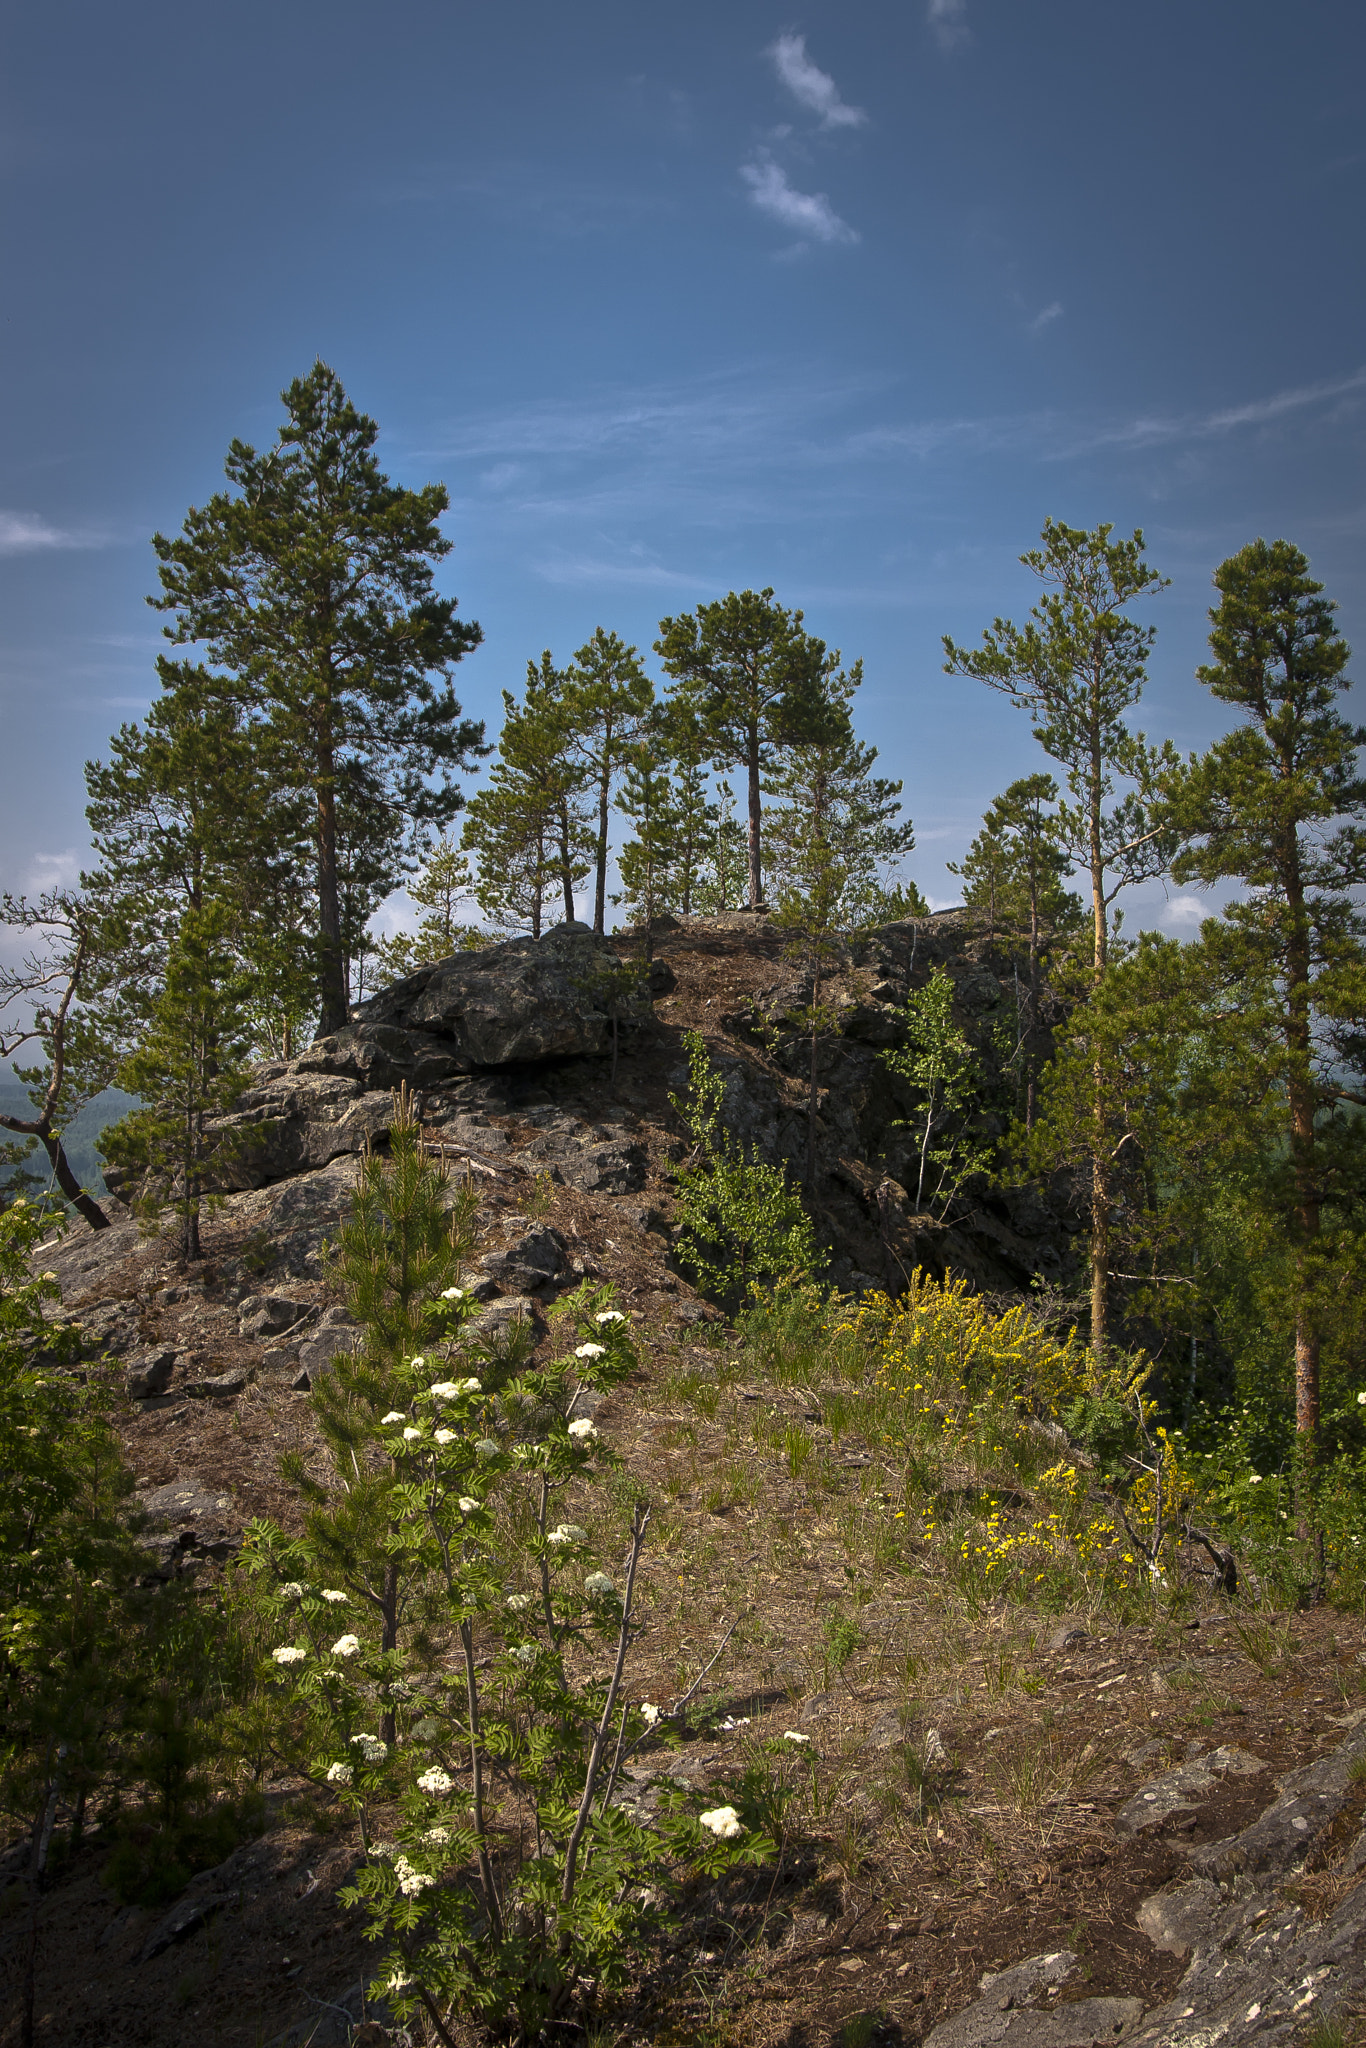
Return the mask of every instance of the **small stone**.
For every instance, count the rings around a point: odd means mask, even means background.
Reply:
[[[165,1393],[170,1384],[177,1356],[176,1350],[168,1348],[151,1348],[134,1354],[127,1367],[126,1384],[128,1396],[136,1401]]]
[[[1143,1901],[1136,1914],[1137,1925],[1156,1948],[1177,1956],[1184,1956],[1212,1926],[1221,1903],[1218,1886],[1207,1880],[1198,1878],[1169,1891],[1153,1895]]]
[[[250,1378],[247,1368],[239,1366],[230,1369],[220,1374],[208,1377],[187,1387],[185,1392],[196,1397],[218,1399],[234,1398],[245,1390]]]
[[[280,1294],[249,1296],[239,1306],[239,1329],[242,1336],[252,1338],[281,1335],[297,1326],[312,1313],[312,1304]]]

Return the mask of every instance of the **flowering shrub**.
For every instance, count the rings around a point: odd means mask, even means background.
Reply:
[[[638,1502],[620,1573],[597,1566],[585,1528],[556,1514],[564,1493],[594,1485],[611,1461],[597,1428],[572,1415],[579,1395],[615,1387],[636,1365],[630,1324],[604,1289],[584,1285],[551,1312],[568,1337],[566,1355],[533,1367],[525,1329],[498,1347],[472,1343],[464,1331],[475,1304],[457,1286],[472,1212],[450,1206],[443,1172],[423,1155],[414,1121],[401,1113],[392,1131],[392,1161],[367,1160],[340,1252],[341,1275],[364,1336],[354,1361],[339,1357],[318,1406],[336,1471],[331,1485],[296,1467],[310,1510],[302,1540],[254,1524],[247,1559],[299,1654],[274,1669],[306,1726],[309,1768],[354,1814],[366,1860],[346,1903],[361,1904],[386,1955],[374,1988],[403,2019],[421,2011],[444,2042],[457,2014],[530,2037],[568,2010],[580,1979],[610,1990],[631,1980],[684,1870],[713,1872],[767,1855],[771,1846],[757,1829],[689,1814],[681,1794],[666,1794],[649,1823],[618,1803],[625,1765],[665,1716],[629,1702],[625,1671],[640,1625],[635,1588],[650,1512]],[[333,1592],[345,1592],[357,1625],[333,1640]],[[574,1666],[585,1649],[607,1675],[583,1680]]]

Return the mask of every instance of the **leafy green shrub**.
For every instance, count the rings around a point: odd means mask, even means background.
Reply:
[[[685,1036],[689,1065],[689,1089],[685,1098],[671,1097],[692,1140],[692,1158],[676,1172],[679,1256],[699,1287],[712,1298],[734,1310],[756,1291],[792,1288],[816,1273],[823,1264],[810,1219],[784,1170],[748,1156],[723,1123],[725,1083],[710,1061],[702,1036],[691,1032]]]

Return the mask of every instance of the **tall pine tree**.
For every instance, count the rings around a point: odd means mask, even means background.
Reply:
[[[578,650],[567,679],[566,704],[567,724],[573,749],[587,770],[588,785],[596,802],[597,824],[594,854],[594,932],[604,933],[610,814],[613,793],[637,741],[641,738],[654,701],[654,687],[638,660],[637,650],[599,627],[590,641]]]
[[[729,593],[725,599],[696,607],[695,613],[662,619],[655,647],[687,708],[696,715],[715,765],[734,765],[744,770],[747,788],[749,908],[763,907],[762,778],[780,748],[821,737],[832,723],[826,680],[838,667],[840,656],[804,630],[803,614],[775,603],[772,587],[759,592]]]
[[[1341,1025],[1353,1026],[1366,1009],[1366,922],[1356,893],[1366,881],[1366,788],[1357,763],[1366,730],[1347,721],[1339,708],[1350,651],[1303,553],[1288,542],[1255,540],[1216,571],[1219,604],[1210,612],[1212,662],[1196,672],[1215,697],[1243,713],[1243,723],[1167,779],[1169,815],[1188,841],[1172,867],[1177,880],[1243,885],[1204,936],[1249,987],[1263,989],[1277,1017],[1275,1092],[1282,1105],[1287,1174],[1283,1218],[1296,1248],[1295,1375],[1297,1429],[1311,1456],[1320,1425],[1320,1355],[1324,1309],[1321,1241],[1324,1204],[1341,1180],[1344,1130],[1333,1128],[1334,1105],[1363,1099],[1342,1059]]]
[[[424,828],[447,824],[462,800],[450,776],[481,751],[482,725],[463,719],[451,682],[451,667],[481,640],[479,627],[456,617],[456,601],[436,595],[433,568],[451,549],[437,525],[450,500],[439,483],[413,492],[389,481],[375,459],[376,423],[351,405],[335,372],[320,362],[282,394],[286,413],[274,446],[265,453],[234,439],[225,465],[229,489],[189,512],[178,537],[155,536],[162,590],[152,604],[168,615],[171,642],[204,649],[203,674],[249,727],[273,789],[303,799],[318,943],[315,970],[320,1029],[326,1034],[344,1026],[348,1012],[341,797],[351,768],[353,797],[376,814],[351,840],[386,847],[376,887],[397,882]]]
[[[1108,523],[1088,532],[1049,519],[1040,546],[1020,558],[1048,589],[1023,628],[997,617],[977,651],[961,648],[945,635],[946,672],[970,676],[1000,690],[1031,715],[1039,744],[1065,768],[1070,799],[1058,809],[1059,841],[1092,882],[1093,982],[1098,985],[1107,964],[1111,906],[1122,888],[1164,871],[1172,845],[1155,820],[1148,800],[1158,771],[1171,752],[1157,753],[1125,721],[1141,694],[1155,629],[1127,617],[1127,606],[1165,586],[1164,579],[1147,565],[1141,531],[1127,541],[1112,541]],[[1091,1167],[1091,1344],[1098,1355],[1107,1343],[1110,1196],[1103,1079],[1097,1066],[1094,1101],[1096,1141]]]

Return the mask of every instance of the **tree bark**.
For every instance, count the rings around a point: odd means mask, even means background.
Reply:
[[[320,745],[317,797],[317,866],[321,952],[319,1034],[325,1037],[344,1029],[349,1021],[349,1006],[343,955],[337,863],[334,763],[330,743]]]
[[[0,1118],[0,1126],[25,1134],[37,1136],[47,1152],[57,1183],[63,1194],[93,1230],[110,1228],[110,1220],[93,1197],[88,1194],[76,1178],[67,1160],[60,1137],[40,1129],[26,1128],[20,1119]]]
[[[1091,1217],[1091,1351],[1098,1358],[1103,1353],[1107,1339],[1108,1279],[1110,1232],[1110,1190],[1106,1155],[1105,1108],[1103,1072],[1098,1061],[1093,1072],[1093,1112],[1094,1136]],[[1090,731],[1089,830],[1094,929],[1094,981],[1097,988],[1105,973],[1108,949],[1107,917],[1104,891],[1105,865],[1101,836],[1104,788],[1104,765],[1098,706],[1100,679],[1093,675],[1091,691],[1092,714]]]
[[[609,807],[609,771],[605,762],[599,785],[599,820],[593,929],[596,935],[603,936],[605,929],[605,891],[608,847]]]
[[[761,866],[761,802],[759,732],[756,724],[750,729],[748,751],[748,834],[749,906],[751,910],[758,910],[763,902]]]
[[[1092,1215],[1090,1262],[1091,1268],[1091,1350],[1097,1358],[1103,1353],[1107,1338],[1108,1294],[1108,1276],[1110,1245],[1110,1200],[1109,1179],[1104,1152],[1105,1137],[1103,1096],[1101,1070],[1097,1066],[1094,1077],[1095,1086],[1096,1128],[1093,1156]]]
[[[381,1650],[386,1653],[393,1651],[397,1645],[398,1595],[399,1576],[397,1563],[391,1560],[386,1566],[381,1604],[382,1631]],[[391,1704],[384,1707],[380,1716],[380,1738],[392,1748],[396,1738],[396,1718]]]

